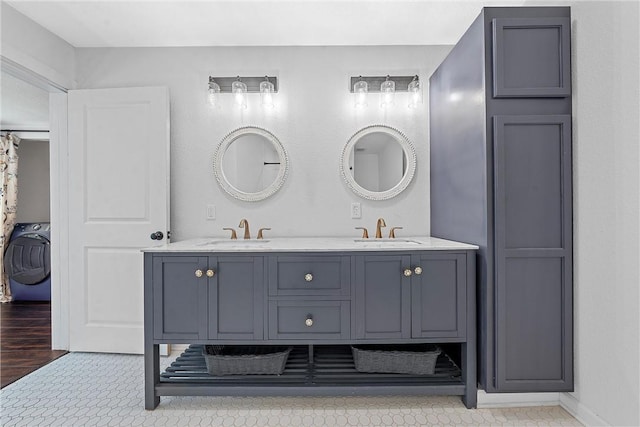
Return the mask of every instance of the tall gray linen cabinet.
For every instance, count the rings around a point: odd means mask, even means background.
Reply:
[[[570,7],[498,7],[484,9],[430,79],[431,215],[431,232],[433,236],[476,244],[480,247],[477,262],[479,383],[488,392],[522,392],[569,391],[573,390],[572,253],[572,196],[570,28]]]

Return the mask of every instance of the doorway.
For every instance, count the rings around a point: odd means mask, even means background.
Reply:
[[[0,81],[1,107],[0,121],[3,136],[9,132],[21,139],[18,149],[18,187],[17,206],[15,224],[30,224],[29,228],[43,229],[49,225],[51,206],[50,174],[49,117],[49,91],[36,86],[21,78],[8,73],[3,68]],[[20,296],[16,295],[15,301],[3,304],[0,334],[1,388],[9,384],[66,353],[66,351],[52,350],[51,331],[51,301],[30,301],[29,287],[25,287],[27,293]],[[38,295],[33,294],[33,299],[45,299]]]

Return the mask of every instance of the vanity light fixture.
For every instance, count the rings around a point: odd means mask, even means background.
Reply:
[[[265,80],[260,83],[260,87],[261,101],[263,108],[267,108],[271,109],[274,108],[273,94],[275,90],[274,84],[270,82],[268,76],[265,76]]]
[[[221,89],[219,85],[215,81],[212,77],[209,77],[208,90],[208,101],[210,105],[214,108],[220,108],[219,99],[219,94]]]
[[[369,86],[367,82],[360,76],[358,81],[352,85],[352,91],[355,96],[354,106],[357,108],[363,108],[368,105],[367,98],[368,88]]]
[[[246,94],[248,89],[246,84],[242,82],[238,75],[236,82],[235,80],[232,84],[232,92],[234,95],[234,101],[235,105],[242,109],[246,109],[247,105]]]
[[[395,81],[391,80],[389,75],[387,75],[386,79],[380,86],[381,97],[380,100],[380,105],[383,109],[391,106],[394,104],[395,86]]]
[[[274,108],[274,94],[278,92],[278,77],[272,76],[248,77],[241,76],[231,77],[227,77],[209,76],[208,85],[208,95],[209,103],[213,106],[217,106],[220,104],[221,94],[232,93],[234,98],[234,104],[243,109],[247,109],[247,94],[256,93],[261,93],[261,103],[264,108]]]
[[[413,79],[408,86],[409,98],[409,102],[408,107],[412,109],[418,108],[418,105],[422,103],[422,86],[417,75]]]
[[[394,105],[395,92],[407,92],[409,96],[408,106],[411,108],[417,108],[422,101],[422,90],[420,81],[418,75],[412,75],[398,76],[389,75],[385,76],[364,76],[350,77],[350,89],[356,98],[354,104],[357,109],[367,105],[366,98],[368,92],[377,92],[381,93],[380,106],[384,108]]]

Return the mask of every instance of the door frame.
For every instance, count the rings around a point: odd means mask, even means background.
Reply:
[[[50,211],[51,233],[51,327],[52,350],[69,350],[69,255],[69,182],[68,178],[69,161],[68,156],[67,103],[68,93],[51,93],[49,103],[50,125],[50,190],[51,196]]]
[[[51,329],[52,349],[59,350],[69,350],[69,292],[68,285],[69,281],[68,232],[68,172],[67,109],[67,91],[72,88],[66,87],[68,82],[54,81],[30,68],[1,55],[1,70],[27,83],[49,92],[49,111],[50,201],[51,245]],[[75,81],[71,81],[71,85],[75,86]]]

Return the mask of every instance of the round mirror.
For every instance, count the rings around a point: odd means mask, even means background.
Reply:
[[[409,185],[415,172],[416,164],[415,149],[406,136],[397,130],[388,126],[380,125],[376,125],[363,128],[350,138],[342,152],[341,163],[341,172],[348,186],[359,196],[373,200],[384,200],[397,196]]]
[[[285,181],[288,171],[288,157],[280,141],[271,133],[261,128],[250,126],[246,126],[235,130],[223,138],[214,155],[214,172],[216,179],[220,185],[227,193],[236,198],[245,201],[257,201],[265,199],[278,191]]]

